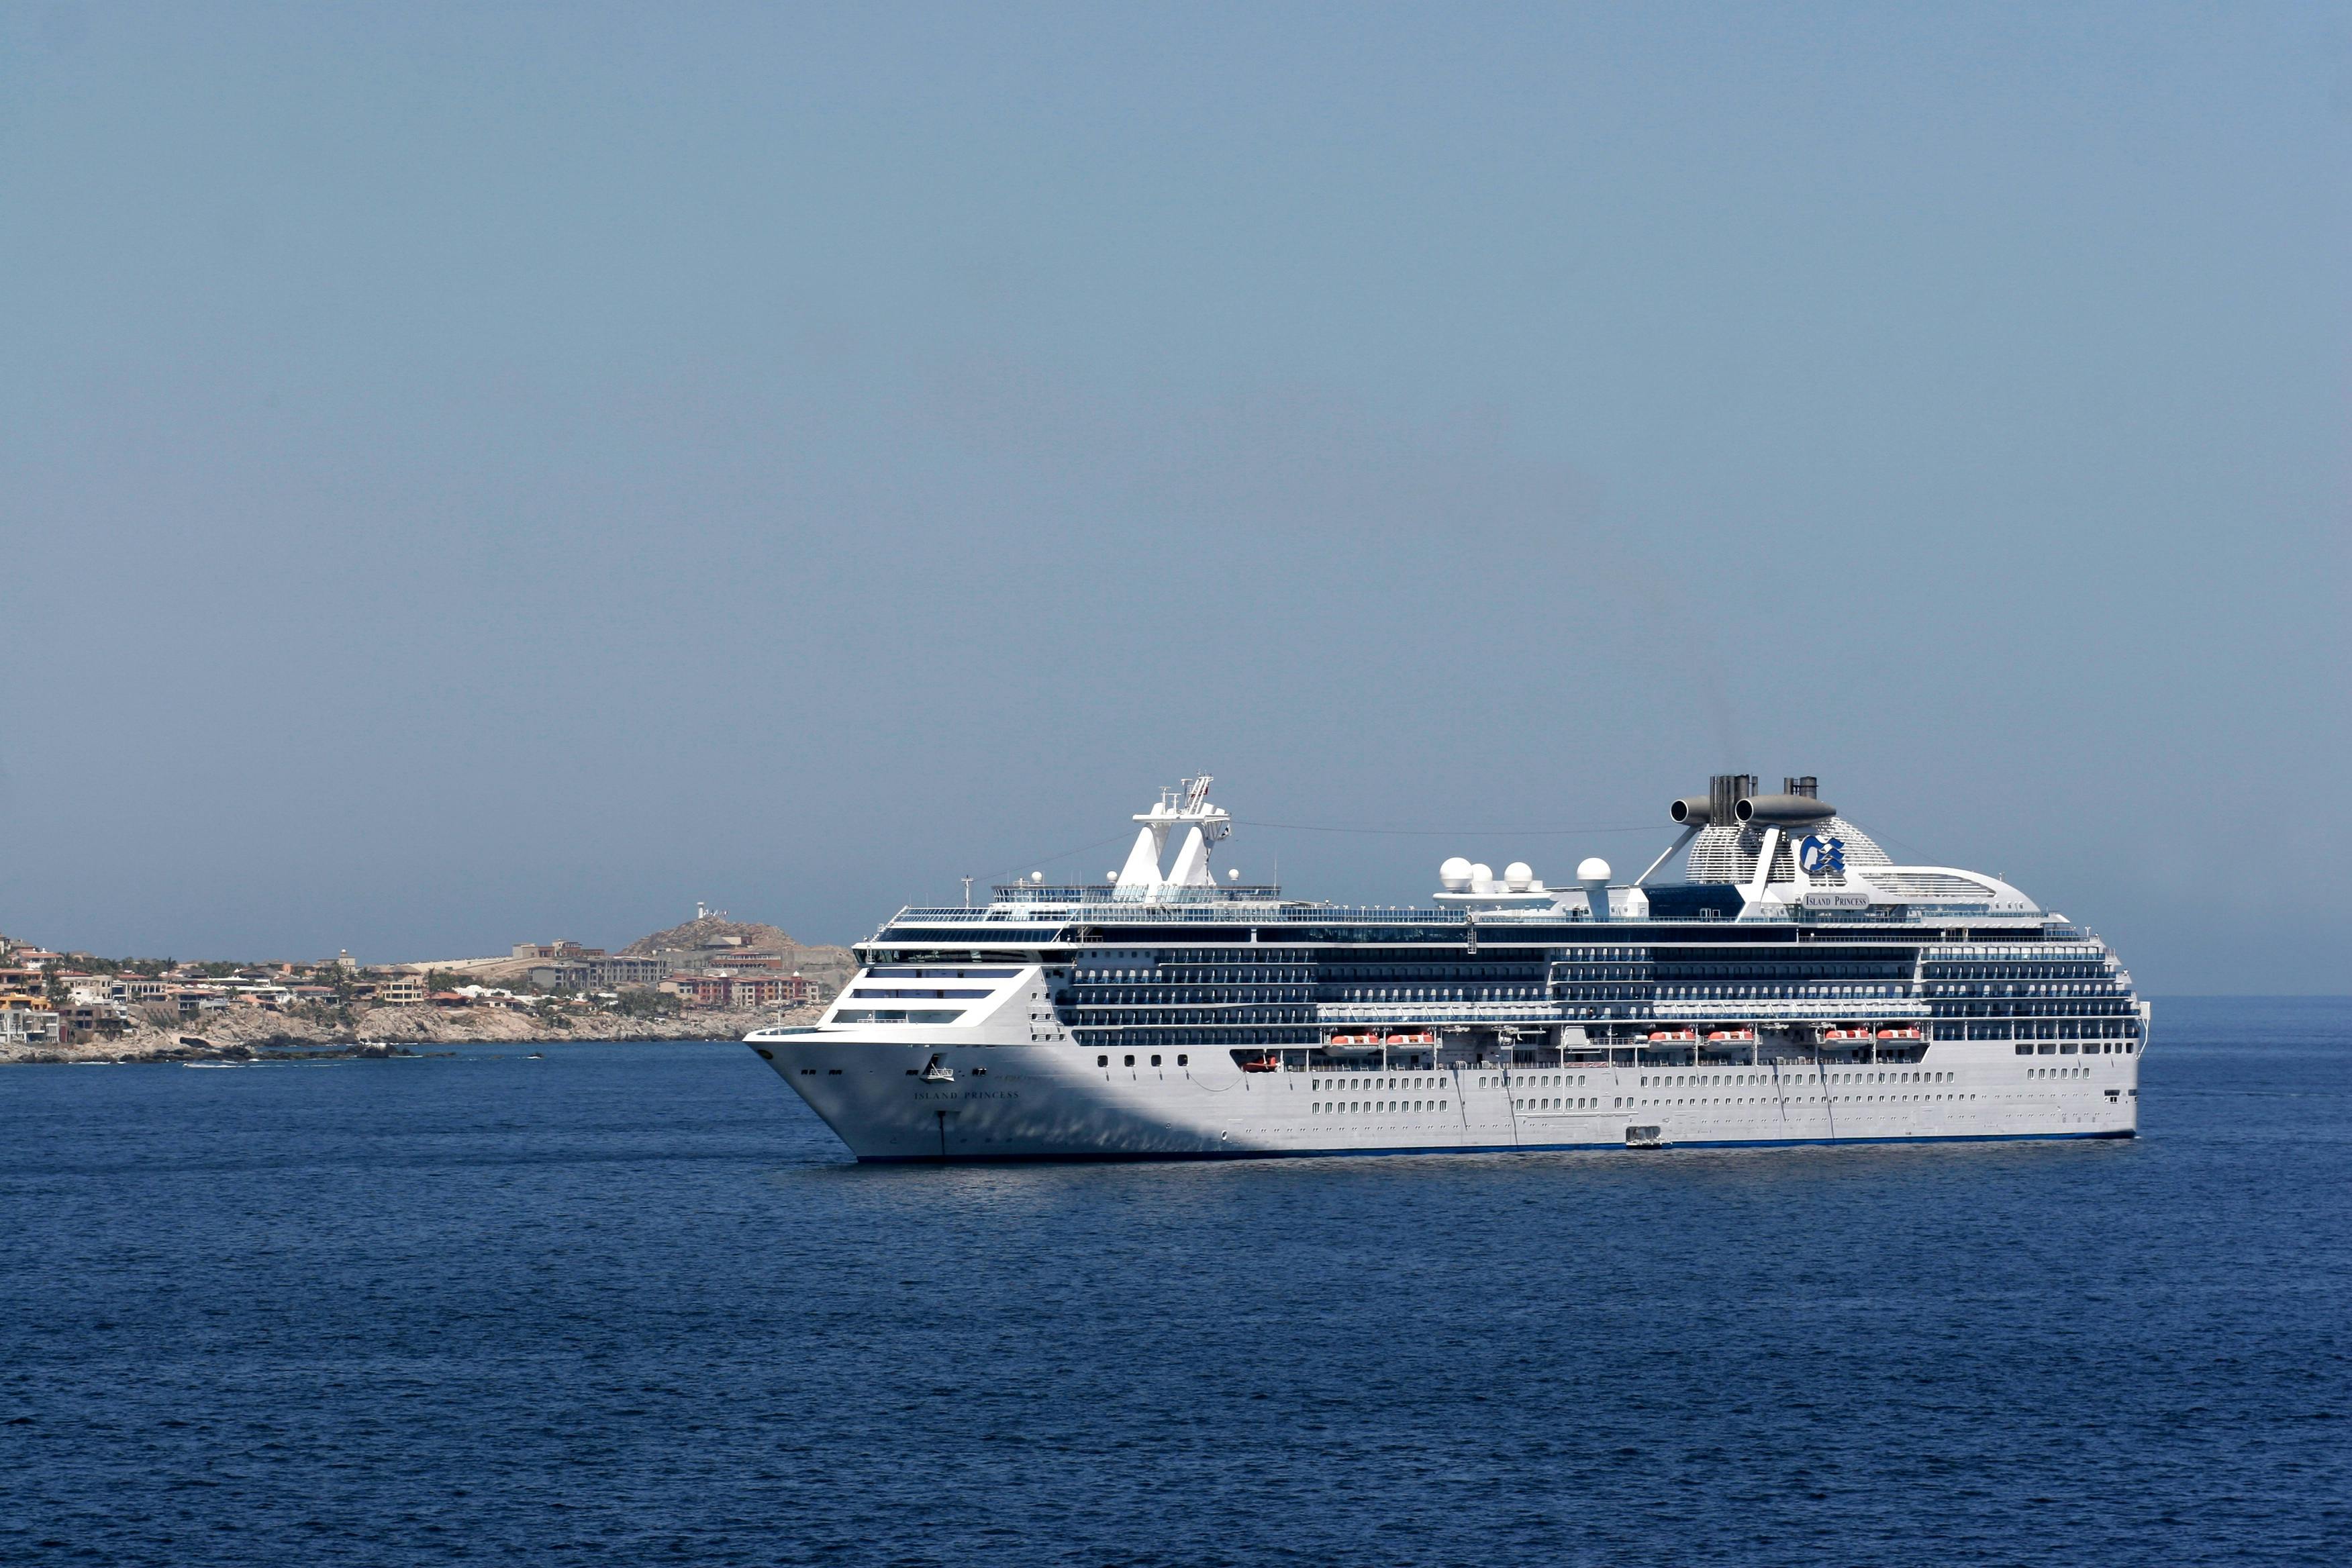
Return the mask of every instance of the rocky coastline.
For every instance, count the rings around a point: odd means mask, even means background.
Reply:
[[[114,1037],[96,1037],[68,1043],[0,1044],[0,1065],[36,1064],[303,1060],[447,1054],[416,1048],[483,1042],[557,1044],[576,1041],[673,1041],[739,1038],[754,1028],[814,1020],[822,1010],[700,1010],[638,1018],[609,1011],[567,1010],[551,1013],[484,1007],[384,1006],[355,1010],[349,1023],[300,1017],[246,1006],[224,1009],[170,1026],[145,1024]]]

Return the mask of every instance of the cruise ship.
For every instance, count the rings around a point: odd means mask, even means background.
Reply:
[[[2132,1137],[2151,1011],[2106,943],[1997,877],[1949,867],[1899,865],[1801,776],[1766,795],[1754,775],[1727,774],[1667,808],[1673,839],[1640,876],[1618,881],[1603,859],[1585,858],[1569,883],[1549,886],[1529,867],[1445,859],[1427,903],[1391,909],[1297,900],[1212,864],[1234,825],[1200,776],[1166,792],[1143,814],[1124,868],[1097,885],[1050,886],[1039,872],[974,906],[903,908],[856,949],[861,967],[816,1024],[757,1030],[746,1039],[861,1161],[1218,1158]]]

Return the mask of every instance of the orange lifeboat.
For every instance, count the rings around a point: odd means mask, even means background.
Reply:
[[[1756,1038],[1755,1032],[1748,1027],[1736,1029],[1713,1031],[1706,1036],[1707,1044],[1752,1044]]]
[[[1879,1030],[1875,1037],[1881,1041],[1916,1042],[1923,1038],[1921,1031],[1916,1027],[1906,1026],[1899,1028],[1891,1028]]]
[[[1654,1031],[1648,1037],[1649,1043],[1654,1045],[1696,1044],[1699,1038],[1694,1030],[1685,1029]]]
[[[1245,1058],[1240,1063],[1241,1070],[1246,1073],[1269,1073],[1280,1070],[1279,1059],[1272,1057],[1260,1057],[1254,1058]]]
[[[1824,1044],[1836,1045],[1855,1045],[1871,1043],[1876,1037],[1868,1028],[1833,1028],[1825,1032],[1822,1037]]]

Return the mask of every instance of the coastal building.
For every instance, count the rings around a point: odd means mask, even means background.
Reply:
[[[117,1003],[108,1002],[70,1002],[58,1011],[59,1038],[62,1043],[74,1043],[89,1039],[120,1037],[129,1025],[125,1010]]]
[[[772,973],[674,973],[658,987],[694,1006],[737,1007],[810,1005],[824,999],[823,985],[796,973],[788,976]]]
[[[58,1011],[42,997],[20,992],[0,993],[0,1045],[53,1045],[60,1042],[60,1027]]]
[[[511,957],[520,960],[572,961],[598,959],[607,955],[603,948],[587,948],[565,939],[545,943],[517,943],[512,949]]]
[[[735,982],[730,976],[707,973],[677,973],[661,982],[658,988],[663,992],[677,995],[687,1005],[719,1007],[729,1005]]]
[[[424,1004],[428,996],[423,978],[414,974],[399,973],[382,980],[377,984],[374,999],[383,1005],[408,1005]]]
[[[532,984],[541,989],[583,991],[594,989],[631,987],[640,988],[658,984],[669,966],[656,958],[600,956],[536,964],[528,973]]]

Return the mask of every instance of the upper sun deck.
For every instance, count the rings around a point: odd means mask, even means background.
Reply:
[[[1763,928],[1912,932],[1982,925],[2007,932],[2074,929],[2001,879],[1953,867],[1895,865],[1868,837],[1817,797],[1812,778],[1790,778],[1781,795],[1757,795],[1752,775],[1719,775],[1707,796],[1675,801],[1668,815],[1684,831],[1639,877],[1619,883],[1604,860],[1584,859],[1571,885],[1549,887],[1518,861],[1500,875],[1456,856],[1442,866],[1435,907],[1349,905],[1285,899],[1279,885],[1217,881],[1209,856],[1231,831],[1232,817],[1207,801],[1208,777],[1187,780],[1134,819],[1142,825],[1125,866],[1100,883],[1046,884],[1043,875],[994,888],[986,906],[904,907],[877,932],[877,939],[1032,943],[1099,941],[1106,929],[1232,933],[1215,940],[1256,940],[1261,931],[1280,931],[1278,940],[1478,941],[1540,940],[1547,930],[1581,944],[1630,928]],[[1681,850],[1690,850],[1685,881],[1655,884],[1651,878]],[[1160,868],[1171,837],[1181,837],[1171,872]]]
[[[1592,921],[1582,909],[1486,910],[1405,906],[1370,906],[1231,897],[1140,906],[1096,897],[1038,897],[970,907],[904,906],[870,940],[911,940],[919,931],[947,940],[988,942],[1091,942],[1110,930],[1220,931],[1231,941],[1299,941],[1365,939],[1388,942],[1543,941],[1556,937],[1582,943],[1661,931],[1780,932],[1837,931],[1863,936],[1877,933],[1921,940],[1923,933],[1959,927],[2042,932],[2049,939],[2080,931],[2062,917],[2041,911],[1996,912],[1982,906],[1876,906],[1864,910],[1808,910],[1786,905],[1766,916],[1736,920],[1720,915],[1620,915],[1607,921]],[[1089,889],[1038,889],[1039,893],[1082,894]]]

